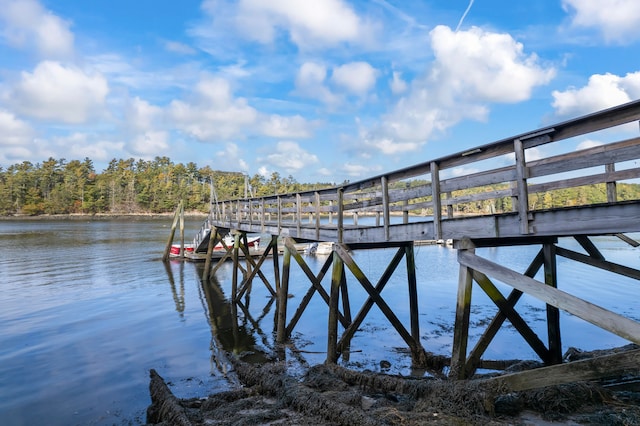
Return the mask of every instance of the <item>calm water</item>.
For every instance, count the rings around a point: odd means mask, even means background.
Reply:
[[[172,262],[165,266],[160,260],[171,223],[170,219],[136,219],[0,221],[0,417],[5,425],[144,424],[149,400],[148,388],[149,368],[157,369],[178,397],[202,396],[232,387],[224,376],[225,366],[218,350],[269,352],[273,348],[274,306],[263,283],[256,278],[250,296],[238,310],[239,323],[235,322],[225,296],[229,291],[232,272],[229,263],[219,271],[212,285],[202,287],[199,264]],[[438,246],[416,247],[422,343],[428,351],[450,355],[458,270],[454,249]],[[559,287],[638,321],[638,282],[559,258]],[[405,344],[375,306],[352,341],[348,366],[379,370],[382,359],[391,361],[391,373],[412,374]],[[316,294],[293,334],[293,343],[285,353],[293,368],[325,361],[327,307]],[[585,349],[606,348],[628,343],[571,315],[562,315],[563,349],[573,346]],[[484,357],[536,359],[534,354],[511,327],[503,327]],[[404,263],[382,293],[407,327],[409,318]],[[640,252],[611,237],[594,239],[607,259],[640,269]],[[537,252],[536,246],[477,251],[483,256],[500,261],[517,270],[524,270]],[[355,258],[374,285],[396,250],[357,251]],[[476,286],[473,299],[471,339],[476,339],[496,309]],[[544,305],[525,296],[516,306],[535,331],[545,340]],[[292,266],[290,318],[309,285],[298,267]],[[354,316],[367,296],[353,284],[350,288],[351,311]],[[306,257],[313,271],[319,271],[326,257]],[[200,227],[199,220],[188,221],[188,238]],[[571,239],[559,244],[579,250]],[[271,279],[270,261],[263,271]]]

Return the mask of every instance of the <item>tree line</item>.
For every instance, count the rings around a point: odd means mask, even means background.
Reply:
[[[105,170],[100,173],[96,172],[93,162],[89,157],[82,160],[49,159],[35,164],[27,161],[9,166],[6,170],[0,167],[0,215],[83,214],[98,214],[166,213],[174,211],[179,201],[183,201],[186,210],[208,212],[212,194],[221,200],[238,198],[246,195],[261,196],[329,187],[333,184],[300,184],[291,176],[283,177],[275,171],[268,178],[257,174],[251,177],[239,172],[213,170],[209,166],[199,167],[194,162],[174,164],[168,157],[157,157],[152,160],[112,159]],[[209,183],[213,183],[213,192]]]
[[[213,170],[209,166],[199,167],[194,162],[174,164],[168,157],[157,157],[152,160],[112,159],[105,170],[100,173],[96,171],[91,159],[69,161],[51,158],[36,165],[27,161],[9,166],[6,170],[0,167],[0,215],[85,214],[98,214],[164,213],[174,211],[179,202],[183,201],[186,210],[208,212],[212,197],[222,200],[241,198],[247,196],[257,197],[327,188],[336,185],[332,183],[299,183],[292,176],[284,177],[275,172],[268,177],[257,174],[251,177],[239,172]],[[530,195],[529,202],[532,208],[539,209],[606,202],[606,187],[601,184],[534,194]],[[456,211],[468,214],[490,212],[498,213],[511,211],[511,197],[467,203],[455,206]],[[617,184],[618,200],[640,199],[640,184]],[[429,184],[420,180],[409,182],[409,186]],[[496,185],[487,189],[494,190],[505,189],[506,185]],[[401,188],[407,183],[397,182],[391,186]],[[465,195],[465,191],[456,191],[456,195]]]

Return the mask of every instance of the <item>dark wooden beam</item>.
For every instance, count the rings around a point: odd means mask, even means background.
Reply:
[[[523,391],[525,390],[576,382],[616,377],[624,375],[640,375],[640,350],[630,351],[562,364],[500,376],[495,378],[487,379],[484,383],[491,384],[497,383],[501,389],[507,389],[511,392]]]

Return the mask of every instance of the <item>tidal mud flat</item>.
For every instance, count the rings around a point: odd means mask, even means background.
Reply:
[[[284,363],[250,364],[230,356],[234,374],[242,385],[238,389],[214,394],[204,398],[179,399],[173,394],[163,379],[155,370],[151,370],[150,390],[152,403],[147,412],[147,425],[344,425],[420,425],[424,424],[461,425],[513,425],[558,424],[632,425],[640,424],[640,371],[600,381],[578,382],[517,392],[513,392],[492,378],[500,376],[495,374],[479,375],[473,379],[456,381],[443,378],[412,378],[368,372],[353,371],[333,364],[322,364],[311,367],[300,377],[290,376]],[[584,352],[571,348],[565,355],[566,363],[592,359],[608,353],[637,352],[640,347],[632,344],[615,350]],[[521,368],[542,366],[534,362],[524,362],[512,367],[508,373]]]

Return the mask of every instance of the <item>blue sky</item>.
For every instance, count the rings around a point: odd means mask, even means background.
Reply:
[[[101,172],[111,159],[169,157],[172,161],[270,176],[274,171],[302,182],[357,180],[432,159],[594,111],[640,98],[640,3],[636,0],[549,0],[508,2],[493,0],[408,1],[284,0],[197,1],[139,0],[0,0],[0,167],[26,161],[37,163],[49,159],[92,159],[97,170]],[[598,140],[584,140],[574,144],[598,144]]]

